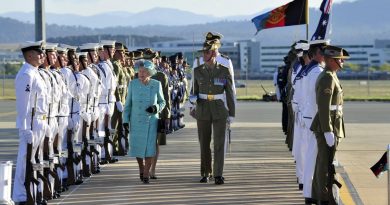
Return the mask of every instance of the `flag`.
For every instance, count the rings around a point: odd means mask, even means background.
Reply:
[[[379,161],[374,165],[370,168],[374,174],[377,178],[384,172],[389,170],[389,168],[387,156],[387,152],[385,152]]]
[[[288,26],[304,24],[308,24],[308,11],[307,13],[308,0],[295,0],[268,12],[253,18],[251,21],[254,23],[257,30],[257,34],[260,30],[265,29],[271,28]]]
[[[321,3],[320,9],[322,12],[317,28],[311,39],[312,41],[314,40],[318,40],[325,39],[326,31],[327,31],[327,27],[329,23],[329,18],[332,5],[332,0],[323,0],[322,5]]]

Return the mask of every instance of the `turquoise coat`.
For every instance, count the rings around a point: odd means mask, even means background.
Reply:
[[[129,141],[130,147],[130,156],[142,158],[148,157],[152,157],[156,155],[156,143],[158,119],[159,114],[165,106],[165,101],[163,95],[161,83],[157,80],[151,79],[147,85],[142,84],[138,78],[129,83],[127,96],[126,98],[123,115],[123,123],[129,123],[130,127]],[[145,111],[148,107],[154,105],[157,107],[157,114],[151,114]]]

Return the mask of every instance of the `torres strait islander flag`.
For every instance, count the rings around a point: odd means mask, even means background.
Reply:
[[[308,11],[307,13],[308,0],[294,0],[294,1],[279,7],[271,11],[258,16],[253,18],[252,21],[254,23],[257,30],[257,34],[260,30],[265,29],[271,28],[288,26],[306,24],[308,23]]]
[[[385,152],[379,161],[374,165],[370,168],[374,174],[375,176],[379,178],[380,175],[384,172],[389,170],[389,165],[387,157],[387,152]]]

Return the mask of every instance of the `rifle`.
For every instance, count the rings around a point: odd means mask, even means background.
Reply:
[[[73,139],[72,133],[73,135],[73,130],[68,130],[67,135],[67,143],[68,157],[66,161],[67,173],[68,171],[67,185],[72,185],[75,183],[75,179],[73,163],[74,154],[73,147]],[[70,114],[72,120],[73,110],[74,98],[72,98]]]
[[[34,175],[33,177],[34,173],[33,167],[31,162],[32,154],[32,143],[27,143],[27,148],[26,165],[26,169],[25,180],[24,185],[26,190],[27,198],[26,204],[29,205],[34,205],[36,200],[35,196],[33,196],[35,192],[34,190],[32,191],[30,190],[32,181],[33,181]],[[35,113],[35,109],[37,101],[37,93],[35,94],[34,107],[32,108],[31,115],[31,131],[33,131],[33,122]]]
[[[343,187],[342,186],[335,178],[336,174],[335,169],[335,165],[334,167],[333,161],[335,154],[336,150],[335,146],[331,146],[333,147],[329,147],[329,151],[328,168],[328,181],[327,186],[329,202],[329,205],[338,205],[338,204],[333,193],[333,186],[334,184],[339,188]]]
[[[343,186],[335,179],[336,174],[335,169],[333,162],[335,156],[337,141],[337,136],[335,136],[335,145],[331,147],[329,147],[329,151],[328,168],[328,182],[327,187],[328,191],[329,205],[336,205],[338,204],[333,194],[333,184],[335,184],[339,189]],[[341,93],[338,93],[337,98],[337,102],[336,100],[337,106],[336,104],[336,109],[332,123],[334,129],[334,124],[338,114],[339,110],[339,100]]]
[[[27,148],[26,167],[25,181],[24,185],[26,190],[27,198],[26,204],[29,205],[35,205],[35,196],[33,196],[34,190],[32,191],[30,190],[33,176],[34,172],[32,166],[31,160],[32,148],[32,144],[27,144]]]
[[[82,165],[83,175],[86,176],[90,176],[89,169],[89,168],[86,163],[86,159],[88,150],[88,140],[86,136],[87,136],[87,130],[88,124],[84,119],[83,121],[82,137],[83,145],[83,149],[81,153],[82,159],[83,164]],[[87,113],[88,112],[89,98],[89,93],[87,96],[87,100],[85,112]]]

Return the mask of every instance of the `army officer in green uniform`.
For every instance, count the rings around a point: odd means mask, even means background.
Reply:
[[[216,62],[216,49],[220,47],[219,41],[206,41],[203,45],[203,49],[199,51],[203,53],[204,64],[194,68],[194,95],[197,96],[196,105],[195,117],[197,120],[198,133],[201,152],[201,183],[207,183],[212,173],[211,163],[212,164],[210,144],[212,131],[213,129],[214,153],[214,163],[213,167],[215,182],[216,185],[224,184],[223,172],[224,160],[224,151],[226,124],[227,120],[231,120],[235,115],[235,106],[234,95],[232,85],[232,75],[228,68]],[[228,109],[226,109],[223,100],[224,96],[224,92],[226,92],[227,105]]]
[[[318,152],[312,188],[312,198],[318,200],[320,204],[333,204],[332,193],[331,188],[333,184],[334,174],[332,167],[332,163],[337,146],[341,139],[345,137],[343,114],[343,91],[336,73],[339,70],[343,68],[344,59],[350,58],[348,52],[341,48],[334,46],[327,46],[324,51],[325,61],[326,66],[323,72],[318,77],[316,84],[316,102],[318,107],[318,111],[311,125],[311,130],[315,133],[317,140]]]

